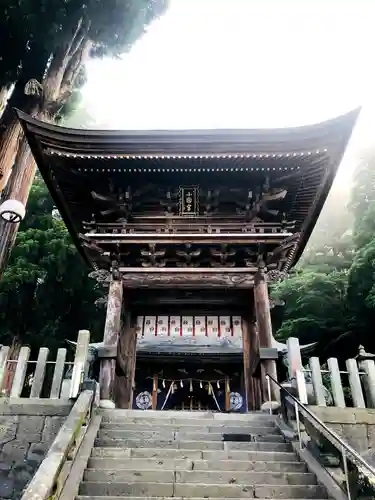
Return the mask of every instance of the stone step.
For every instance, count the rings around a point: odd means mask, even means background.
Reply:
[[[275,426],[275,417],[268,415],[256,415],[255,417],[251,414],[243,414],[241,418],[230,418],[230,414],[219,414],[222,418],[219,419],[198,417],[186,418],[182,417],[182,411],[179,416],[171,417],[167,416],[161,417],[159,416],[170,412],[157,412],[157,415],[150,418],[148,417],[149,411],[142,412],[135,417],[123,415],[117,412],[127,411],[125,410],[105,410],[117,413],[102,413],[102,423],[112,423],[152,425],[184,425],[205,427],[210,426],[210,427],[227,425],[237,427],[257,425],[262,426]]]
[[[118,447],[139,448],[158,448],[181,449],[201,450],[205,451],[210,450],[233,450],[256,451],[277,451],[286,452],[291,450],[291,444],[284,442],[227,442],[205,441],[195,441],[191,440],[187,441],[164,440],[150,439],[128,439],[128,440],[104,437],[105,438],[97,438],[95,442],[95,446],[100,447]]]
[[[136,438],[137,440],[141,439],[148,440],[152,439],[170,441],[168,440],[181,441],[223,441],[223,433],[185,433],[181,432],[153,430],[143,431],[135,431],[108,429],[100,429],[98,435],[98,439],[117,439],[130,440]],[[261,430],[264,433],[255,433],[247,434],[248,436],[256,441],[275,442],[283,442],[286,440],[277,431],[275,428],[275,432],[271,433],[267,433],[267,431]],[[228,438],[226,435],[226,439],[228,442]]]
[[[118,496],[86,496],[80,495],[76,497],[76,500],[144,500],[146,497],[140,497]],[[147,497],[147,500],[163,500],[169,497]],[[204,498],[191,498],[188,500],[209,500],[214,497],[206,497]],[[292,498],[294,499],[282,497],[285,500],[307,500],[307,497],[303,498]],[[172,497],[176,500],[187,500],[183,497]],[[326,498],[322,498],[308,497],[310,498],[314,498],[314,500],[326,500]],[[237,500],[234,498],[226,498],[226,500]],[[256,500],[269,500],[263,498],[259,499]],[[246,497],[249,498],[255,498],[253,497]]]
[[[116,459],[137,458],[175,459],[206,460],[221,460],[260,461],[286,461],[288,462],[296,460],[296,456],[291,450],[284,452],[270,450],[266,451],[256,450],[251,451],[231,450],[222,450],[210,451],[179,449],[140,448],[104,447],[97,447],[92,449],[91,457],[96,458],[112,458]]]
[[[158,418],[148,419],[147,417],[127,418],[107,418],[103,415],[102,422],[104,424],[112,423],[115,424],[122,424],[145,425],[160,426],[164,425],[202,427],[216,427],[229,426],[238,428],[251,426],[274,427],[274,420],[263,419],[237,420],[222,420],[220,421],[204,419],[194,419],[186,420],[174,418],[168,419],[156,419]]]
[[[80,495],[76,497],[76,500],[144,500],[146,497],[140,497],[118,496],[86,496]],[[163,500],[169,497],[147,497],[147,500]],[[191,498],[188,500],[209,500],[214,497],[206,497],[204,498]],[[281,497],[285,500],[307,500],[307,497],[303,498],[292,498],[294,499]],[[187,500],[183,497],[172,497],[176,500]],[[326,498],[321,498],[317,499],[314,497],[308,497],[310,498],[314,498],[314,500],[326,500]],[[226,498],[226,500],[237,500],[234,498]],[[256,500],[269,500],[261,498]],[[249,498],[255,498],[253,497],[246,497]]]
[[[222,471],[244,471],[267,472],[306,472],[306,467],[304,463],[295,461],[269,461],[223,460],[206,460],[149,458],[90,458],[88,462],[88,468],[101,470],[110,469],[114,470],[118,469],[141,470],[167,470]]]
[[[171,410],[167,411],[149,410],[144,411],[142,410],[106,409],[101,409],[97,411],[102,415],[104,419],[118,419],[120,418],[124,420],[131,419],[146,419],[148,420],[153,418],[161,420],[166,420],[175,419],[181,422],[200,419],[206,421],[246,421],[248,422],[260,419],[261,420],[275,420],[276,417],[264,412],[238,413],[221,413],[198,411],[175,411]]]
[[[239,485],[233,484],[219,485],[174,483],[141,483],[143,482],[130,483],[124,482],[122,483],[110,481],[106,482],[99,482],[83,481],[80,486],[79,495],[88,496],[92,498],[103,496],[110,496],[117,497],[121,496],[130,497],[179,497],[190,498],[207,498],[240,498],[285,499],[320,499],[327,498],[324,488],[317,485],[300,485],[296,486],[286,485]]]
[[[197,484],[222,485],[233,484],[254,485],[258,484],[291,485],[309,485],[316,484],[315,475],[308,473],[262,472],[226,471],[186,471],[160,470],[141,470],[119,469],[108,469],[104,470],[94,469],[86,469],[84,476],[84,481],[92,482],[96,481],[103,482],[109,481],[122,483],[126,482],[131,483],[141,482],[150,483],[157,482],[183,484]]]
[[[288,487],[269,485],[259,485],[254,488],[254,498],[267,500],[270,499],[276,500],[277,499],[302,499],[304,500],[317,499],[321,500],[329,498],[324,487],[318,485],[304,486],[286,486]]]
[[[176,484],[209,484],[216,485],[237,484],[254,485],[258,484],[291,485],[312,485],[316,484],[316,479],[314,475],[306,472],[302,473],[294,472],[290,473],[282,472],[272,472],[216,471],[197,471],[179,471],[175,472]]]
[[[238,426],[215,423],[215,425],[204,425],[176,424],[163,422],[157,425],[152,419],[150,421],[141,423],[115,422],[102,422],[101,429],[106,430],[112,430],[136,432],[155,430],[162,432],[204,433],[255,433],[259,434],[268,433],[278,433],[280,432],[273,422],[270,422],[268,426],[266,421],[265,423],[260,422],[252,424],[247,424]]]

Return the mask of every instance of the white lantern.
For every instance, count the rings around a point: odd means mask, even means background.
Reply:
[[[24,206],[21,202],[16,200],[8,199],[3,202],[0,206],[0,216],[5,222],[10,223],[18,223],[24,219],[26,211]]]

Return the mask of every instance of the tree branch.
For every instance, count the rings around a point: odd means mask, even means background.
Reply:
[[[75,44],[77,37],[81,31],[83,22],[83,18],[81,17],[78,22],[69,43],[59,48],[54,54],[49,68],[48,68],[46,76],[44,80],[44,90],[43,94],[44,100],[47,106],[58,99],[61,94],[61,87],[67,67],[71,59],[70,52]]]
[[[76,52],[75,56],[71,59],[66,69],[61,86],[61,94],[71,93],[74,87],[75,82],[82,68],[86,63],[89,57],[92,46],[91,40],[86,39],[82,44],[80,51]]]
[[[69,57],[71,53],[73,45],[74,45],[75,41],[79,34],[83,25],[83,17],[81,17],[78,22],[76,26],[76,28],[71,39],[70,38],[70,42],[67,47],[66,52],[66,56]]]

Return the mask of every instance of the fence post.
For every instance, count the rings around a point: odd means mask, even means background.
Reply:
[[[300,400],[303,404],[308,404],[307,394],[307,390],[304,375],[299,342],[298,338],[291,337],[287,339],[287,347],[288,351],[287,354],[288,358],[289,372],[289,378],[296,380],[298,396]]]
[[[65,363],[67,350],[64,348],[60,348],[57,352],[56,362],[55,365],[53,377],[50,394],[50,398],[57,399],[60,397],[60,392],[63,378],[64,374]]]
[[[375,408],[375,362],[372,360],[362,360],[359,365],[360,370],[364,372],[363,380],[366,394],[367,404],[367,408]]]
[[[335,406],[339,407],[344,408],[346,407],[344,395],[342,385],[340,372],[337,358],[328,358],[327,362],[330,373],[330,377],[331,385]]]
[[[87,360],[88,354],[88,350],[90,339],[90,332],[86,330],[79,331],[77,343],[73,369],[71,383],[70,393],[69,398],[76,398],[78,395],[80,386],[83,381]]]
[[[30,398],[39,398],[41,393],[44,381],[47,362],[49,352],[49,348],[40,348],[37,361],[35,370],[32,384],[30,394]]]
[[[365,408],[365,403],[363,395],[362,387],[360,379],[358,367],[357,363],[355,359],[348,359],[346,362],[347,372],[348,370],[349,382],[354,406],[358,408]]]
[[[16,397],[20,397],[24,386],[25,379],[27,368],[27,364],[29,360],[30,352],[30,348],[25,346],[21,348],[18,358],[17,365],[10,393],[10,397],[12,398]]]
[[[319,357],[312,357],[309,361],[309,365],[311,370],[311,374],[314,391],[316,403],[316,405],[321,406],[326,406],[326,402],[324,389],[321,370]]]
[[[2,391],[3,387],[4,379],[6,371],[7,361],[8,355],[10,350],[9,346],[2,346],[0,350],[0,392]]]

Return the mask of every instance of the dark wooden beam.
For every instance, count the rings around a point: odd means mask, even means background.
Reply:
[[[184,244],[188,243],[195,244],[244,244],[248,245],[267,244],[277,245],[282,243],[285,238],[292,236],[292,233],[261,233],[259,234],[242,232],[244,233],[209,233],[205,234],[185,233],[166,233],[162,234],[158,233],[150,234],[151,233],[125,234],[99,233],[88,233],[79,236],[88,240],[92,240],[97,245],[115,244],[118,245],[124,244],[128,245],[151,244]]]
[[[132,289],[139,288],[158,288],[171,287],[183,289],[196,288],[202,289],[219,288],[241,288],[248,289],[253,287],[253,275],[251,272],[243,273],[233,273],[232,268],[229,270],[227,269],[223,272],[218,269],[214,269],[215,272],[205,273],[200,272],[194,273],[176,272],[170,273],[166,272],[162,273],[144,271],[143,273],[132,273],[130,268],[128,272],[124,272],[122,277],[124,286]]]
[[[104,346],[110,347],[114,347],[118,345],[118,339],[121,326],[121,318],[123,294],[123,285],[121,280],[113,279],[112,280],[109,287],[106,317],[103,340]],[[103,406],[109,406],[110,402],[115,403],[115,393],[114,386],[115,378],[116,360],[109,358],[102,358],[100,366],[100,375],[99,379],[100,387],[100,397]]]
[[[259,348],[272,348],[272,327],[270,309],[270,304],[265,269],[261,262],[259,268],[259,269],[254,278],[254,292],[255,312],[259,338]],[[276,361],[271,359],[269,360],[262,360],[262,369],[263,401],[268,401],[268,391],[267,382],[265,378],[266,373],[270,375],[277,380]],[[279,401],[279,391],[275,390],[274,385],[271,384],[271,401]]]
[[[142,267],[119,267],[119,273],[128,273],[130,272],[136,274],[154,273],[162,275],[175,274],[177,275],[182,274],[194,275],[205,274],[209,274],[214,275],[218,273],[228,273],[232,275],[247,273],[254,273],[257,271],[257,267],[241,267],[233,268],[217,267],[213,268],[209,267],[191,268],[182,268],[166,267],[162,268],[156,267],[151,267],[146,269]]]
[[[250,365],[251,335],[250,329],[253,327],[253,323],[243,319],[242,324],[243,348],[244,377],[245,392],[246,400],[246,410],[253,410],[253,395],[252,378],[250,369]]]
[[[136,346],[137,342],[136,329],[133,324],[130,312],[127,310],[125,314],[123,325],[120,333],[117,352],[116,392],[116,406],[125,409],[131,409],[133,402],[133,392],[135,376],[136,362]]]

